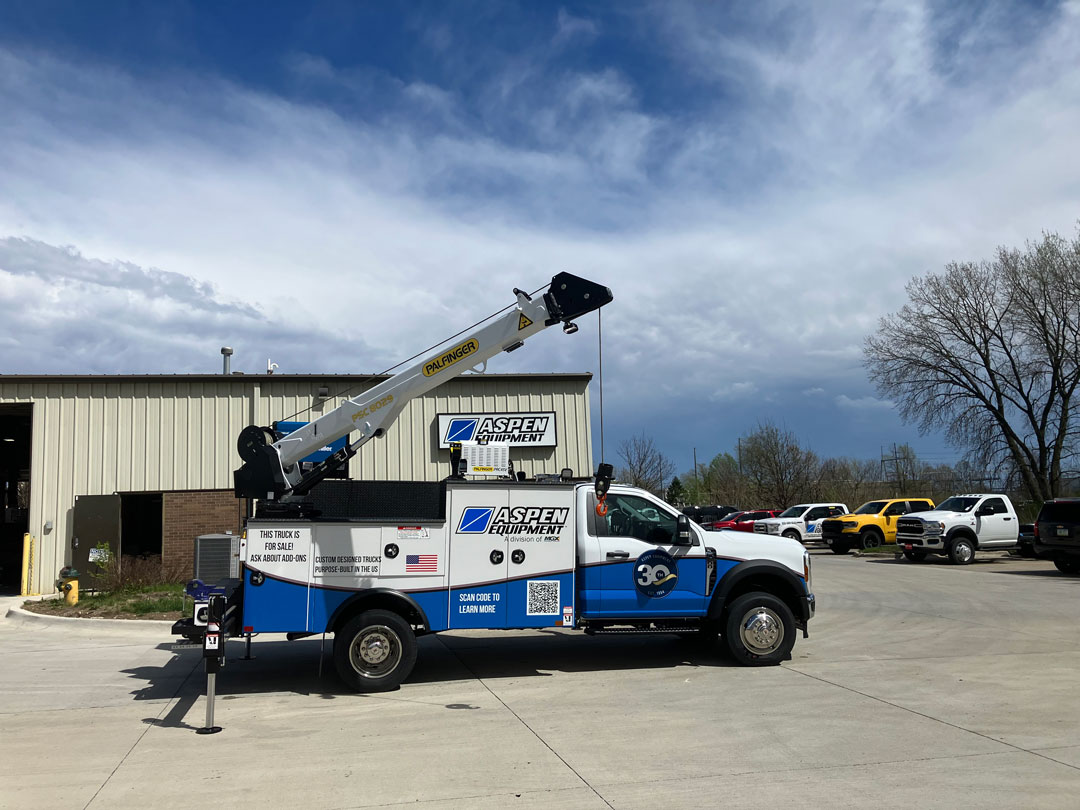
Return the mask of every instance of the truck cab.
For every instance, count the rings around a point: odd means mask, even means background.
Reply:
[[[756,521],[754,525],[754,532],[758,534],[781,535],[803,543],[811,541],[820,540],[822,532],[821,525],[825,519],[846,514],[849,508],[843,503],[813,503],[793,506],[775,517]]]

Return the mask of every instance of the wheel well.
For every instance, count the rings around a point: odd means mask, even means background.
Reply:
[[[799,621],[800,614],[799,595],[788,581],[779,576],[762,573],[746,577],[734,585],[724,598],[723,612],[725,613],[732,602],[739,597],[747,593],[758,591],[771,594],[779,598],[791,609],[793,616]]]
[[[427,620],[422,611],[414,602],[403,595],[390,592],[377,592],[365,594],[358,594],[341,605],[334,613],[327,625],[327,632],[337,632],[343,625],[356,616],[366,611],[376,609],[386,610],[397,614],[417,629],[417,636],[428,629]]]
[[[879,537],[884,538],[884,534],[880,527],[873,525],[869,525],[864,527],[860,530],[860,534],[868,532],[875,534]]]
[[[960,537],[966,538],[972,542],[974,548],[978,549],[979,544],[977,535],[969,529],[965,527],[960,527],[954,529],[948,533],[947,538],[950,542]]]

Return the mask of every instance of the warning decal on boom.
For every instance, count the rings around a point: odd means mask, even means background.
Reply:
[[[527,317],[524,313],[521,313],[519,317],[519,325],[518,329],[520,331],[532,325],[533,321]]]

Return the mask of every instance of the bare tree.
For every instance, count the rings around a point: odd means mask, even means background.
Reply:
[[[623,441],[619,445],[618,454],[623,463],[617,473],[617,478],[622,482],[643,488],[662,498],[667,485],[674,472],[674,465],[655,445],[653,439],[642,434]]]
[[[758,499],[754,506],[764,508],[776,507],[783,508],[812,497],[816,491],[821,466],[816,455],[810,450],[802,447],[793,433],[766,422],[760,424],[755,432],[741,440],[742,469],[749,485],[752,496]]]
[[[1072,401],[1080,379],[1080,235],[1071,242],[1047,233],[1041,241],[1020,251],[1001,247],[993,261],[980,263],[950,263],[943,273],[916,277],[906,287],[909,300],[898,312],[881,319],[877,332],[867,339],[864,350],[866,366],[880,393],[897,401],[901,416],[926,431],[944,427],[950,440],[1002,468],[1010,466],[1032,500],[1043,501],[1059,494],[1064,466],[1075,452],[1076,428],[1069,420]]]
[[[841,457],[828,459],[822,462],[821,467],[818,498],[823,501],[836,501],[846,504],[853,510],[864,502],[880,494],[880,463],[876,460],[863,460]]]

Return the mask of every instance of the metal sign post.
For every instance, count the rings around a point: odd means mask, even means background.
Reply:
[[[206,633],[205,631],[203,649],[207,675],[207,694],[205,727],[196,730],[196,734],[213,734],[222,731],[222,727],[214,725],[214,704],[216,693],[216,676],[224,661],[225,648],[222,627],[224,616],[225,601],[223,597],[214,595],[209,598]]]

